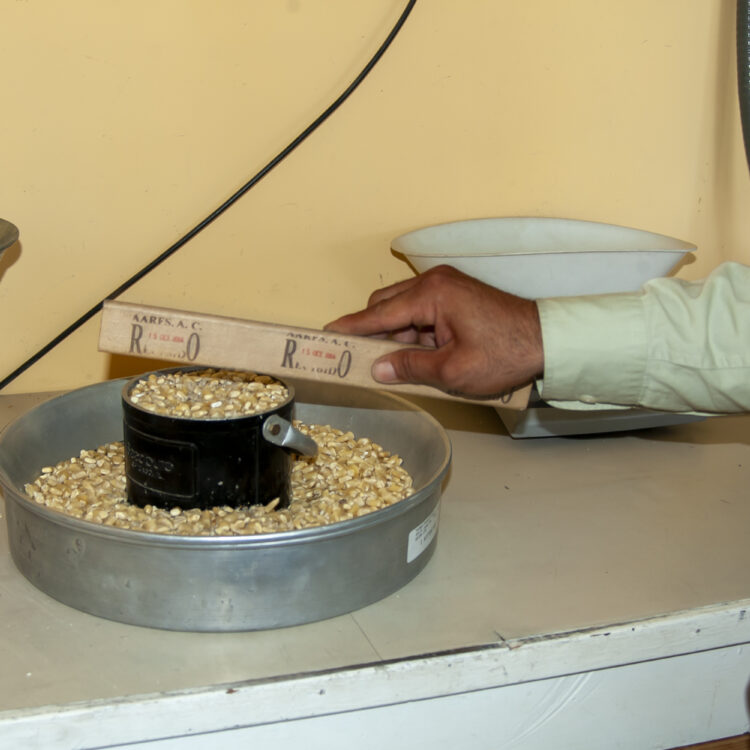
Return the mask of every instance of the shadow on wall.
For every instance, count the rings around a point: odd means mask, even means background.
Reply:
[[[21,252],[20,242],[18,242],[19,234],[18,229],[11,223],[0,218],[0,280],[2,280],[6,270],[19,259]]]

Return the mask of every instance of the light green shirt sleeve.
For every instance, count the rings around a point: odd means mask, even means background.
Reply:
[[[735,263],[724,263],[702,282],[688,282],[672,278],[649,281],[639,293],[602,295],[538,300],[544,349],[544,375],[537,385],[544,401],[561,408],[584,409],[635,406],[664,411],[711,413],[750,412],[750,267]]]

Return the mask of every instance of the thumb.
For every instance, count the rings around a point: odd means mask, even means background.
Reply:
[[[381,383],[396,383],[400,382],[394,366],[390,360],[390,356],[386,356],[375,361],[371,369],[372,378]]]
[[[439,370],[440,365],[444,357],[444,353],[433,349],[432,350],[404,348],[391,353],[376,360],[373,364],[371,372],[374,379],[379,382],[392,384],[403,383],[434,385],[438,388],[440,383]]]

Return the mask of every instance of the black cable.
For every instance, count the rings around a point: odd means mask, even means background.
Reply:
[[[408,0],[406,7],[382,44],[358,75],[336,100],[267,164],[229,198],[192,229],[151,262],[140,270],[80,317],[0,382],[0,389],[5,387],[101,310],[105,301],[116,298],[172,255],[223,213],[282,161],[340,107],[367,76],[380,59],[395,38],[411,12],[417,0]]]

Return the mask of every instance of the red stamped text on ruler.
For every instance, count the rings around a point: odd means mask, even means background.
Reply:
[[[351,371],[354,356],[349,342],[341,338],[316,334],[289,331],[286,336],[281,364],[281,368],[321,375],[336,376],[344,380]]]

